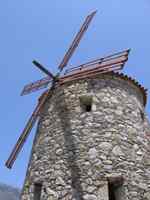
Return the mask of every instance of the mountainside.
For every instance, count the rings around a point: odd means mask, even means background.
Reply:
[[[19,196],[20,192],[19,189],[15,188],[11,186],[9,186],[5,184],[0,183],[0,200],[19,200]]]

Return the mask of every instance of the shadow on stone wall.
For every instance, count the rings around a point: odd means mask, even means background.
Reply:
[[[71,127],[70,120],[70,112],[67,105],[65,98],[65,94],[62,94],[61,99],[58,99],[55,106],[57,112],[60,119],[62,129],[64,133],[64,142],[66,152],[65,154],[67,162],[68,168],[70,170],[71,176],[71,186],[74,192],[73,193],[75,199],[79,200],[83,200],[83,191],[81,183],[81,172],[79,167],[77,163],[77,151]]]

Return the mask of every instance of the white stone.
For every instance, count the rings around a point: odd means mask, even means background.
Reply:
[[[105,96],[106,97],[102,98],[102,101],[105,102],[109,102],[111,100],[109,98]]]
[[[114,155],[115,154],[117,156],[119,156],[124,155],[124,154],[119,146],[115,146],[112,151]]]
[[[107,138],[111,137],[112,133],[110,132],[106,132],[104,136]]]
[[[50,114],[53,109],[53,105],[51,105],[48,110],[48,111]]]
[[[61,150],[63,149],[57,149],[56,152],[57,155],[61,155],[63,151]]]
[[[86,190],[87,190],[88,193],[92,193],[96,188],[93,186],[88,186]]]
[[[64,180],[60,177],[57,177],[56,181],[56,185],[65,185],[65,184]]]
[[[147,188],[147,184],[143,183],[139,183],[138,186],[140,188],[146,190]]]
[[[106,120],[109,122],[113,121],[114,117],[113,115],[106,115],[105,117],[105,121]]]
[[[106,165],[112,165],[112,161],[110,160],[106,160],[102,162]]]
[[[97,157],[97,152],[96,148],[91,148],[88,153],[90,158],[93,159]]]
[[[76,112],[79,112],[77,113],[81,112],[81,107],[77,107],[75,108]]]
[[[86,200],[98,200],[98,199],[95,195],[89,194],[87,194],[82,197]]]
[[[46,190],[48,194],[53,196],[56,197],[57,197],[57,193],[53,190],[51,190],[51,189],[47,187]]]
[[[117,97],[112,97],[110,98],[112,103],[117,104],[118,104],[119,100],[118,102]]]
[[[137,155],[142,155],[143,153],[140,149],[138,152],[137,150]]]
[[[139,147],[137,144],[134,144],[133,147],[136,151]]]
[[[92,111],[96,111],[96,105],[94,103],[92,106]]]
[[[107,151],[111,149],[112,148],[112,144],[107,142],[103,142],[98,146],[105,151]]]
[[[106,160],[107,159],[106,155],[100,154],[102,155],[99,155],[102,160]]]
[[[86,161],[85,163],[84,161],[84,165],[89,166],[90,166],[90,162],[88,161]]]
[[[48,126],[50,124],[50,120],[48,119],[44,121],[43,124],[43,125]]]
[[[104,165],[104,169],[109,170],[113,169],[112,168],[112,165]]]
[[[122,110],[117,110],[115,111],[116,115],[122,115],[123,114]]]

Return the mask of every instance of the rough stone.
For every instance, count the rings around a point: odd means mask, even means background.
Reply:
[[[97,199],[96,195],[87,194],[83,196],[85,200],[98,200],[98,197]]]
[[[98,189],[98,200],[109,200],[108,189],[108,185],[106,181],[105,184]]]
[[[146,192],[145,194],[144,192],[144,199],[142,200],[150,200],[150,192]]]
[[[115,146],[112,151],[116,156],[119,156],[124,155],[120,147],[119,146]]]
[[[105,151],[108,151],[112,148],[112,144],[107,142],[103,142],[98,146]]]
[[[97,152],[96,148],[91,148],[88,153],[90,158],[93,159],[97,157]]]
[[[60,177],[57,177],[56,181],[56,185],[65,185],[65,184],[64,180]]]
[[[35,183],[40,183],[42,187],[41,190],[41,200],[82,200],[108,200],[108,181],[115,185],[116,200],[150,200],[150,159],[149,152],[150,142],[145,136],[150,130],[150,125],[146,117],[142,120],[140,112],[144,113],[143,100],[143,94],[138,86],[129,81],[117,76],[109,74],[104,74],[93,78],[89,78],[85,80],[73,81],[55,88],[51,97],[47,101],[41,113],[41,117],[39,121],[37,132],[33,145],[32,153],[24,185],[21,196],[21,200],[29,199],[33,200]],[[91,102],[92,98],[92,110],[88,112],[82,108],[82,104],[87,103],[87,98]]]

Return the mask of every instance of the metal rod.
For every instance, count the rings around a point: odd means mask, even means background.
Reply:
[[[43,72],[52,78],[54,78],[53,74],[42,65],[38,62],[35,60],[34,59],[32,63]]]

